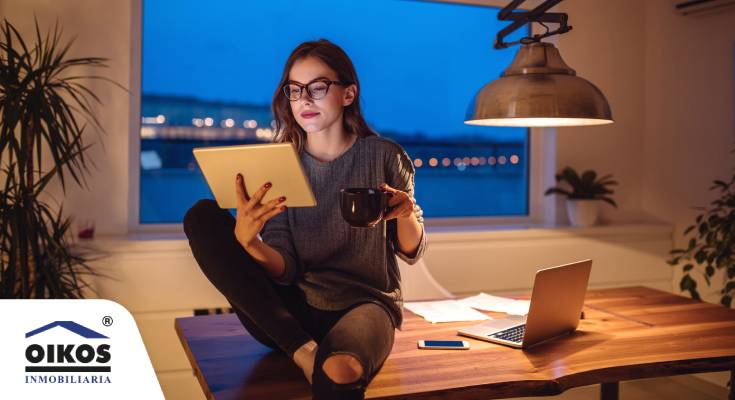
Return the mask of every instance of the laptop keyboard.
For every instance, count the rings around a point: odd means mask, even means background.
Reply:
[[[489,335],[490,337],[504,340],[520,344],[522,343],[523,338],[525,331],[526,324],[514,327]]]

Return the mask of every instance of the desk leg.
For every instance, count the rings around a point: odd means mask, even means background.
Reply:
[[[733,369],[729,372],[731,372],[730,381],[730,385],[729,400],[735,400],[735,369]]]
[[[618,400],[619,396],[619,382],[610,382],[604,383],[604,382],[600,384],[600,400]]]

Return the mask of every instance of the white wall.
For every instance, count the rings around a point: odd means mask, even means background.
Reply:
[[[730,152],[735,146],[735,40],[735,7],[714,14],[681,17],[660,2],[646,2],[646,66],[645,71],[646,103],[646,121],[643,139],[646,157],[642,161],[643,182],[646,189],[642,193],[643,206],[659,217],[673,222],[680,231],[697,215],[690,207],[705,204],[713,199],[713,193],[708,191],[713,179],[728,179],[732,174],[735,158]]]
[[[67,57],[107,57],[110,68],[77,70],[76,73],[104,75],[126,87],[130,87],[130,35],[131,5],[129,1],[84,0],[0,0],[0,16],[8,19],[22,34],[27,42],[32,42],[34,31],[34,13],[37,17],[43,33],[52,27],[57,18],[63,31],[62,43],[77,37]],[[51,191],[56,200],[63,200],[66,215],[74,215],[83,218],[95,218],[97,232],[125,234],[127,229],[129,164],[128,159],[129,118],[129,94],[119,88],[98,80],[93,80],[86,83],[89,88],[100,97],[104,105],[94,107],[97,117],[107,133],[100,136],[92,130],[86,134],[87,143],[96,143],[87,153],[94,164],[89,175],[89,191],[69,185],[67,195],[63,196],[58,186]]]
[[[730,151],[735,145],[735,7],[707,14],[684,16],[674,10],[675,1],[664,0],[646,1],[627,0],[609,1],[566,0],[558,7],[568,13],[573,30],[559,38],[559,47],[565,60],[581,76],[595,83],[606,95],[612,108],[615,124],[601,127],[560,128],[557,137],[557,168],[567,165],[591,167],[603,173],[612,173],[622,182],[615,196],[621,206],[619,210],[604,207],[605,219],[621,220],[651,217],[672,224],[675,230],[674,244],[681,247],[685,241],[682,233],[698,213],[690,207],[707,205],[716,195],[708,189],[714,179],[728,180],[732,175],[735,157]],[[700,291],[708,301],[719,302],[718,288],[708,288],[701,282]],[[679,274],[673,277],[673,285],[678,288]]]
[[[557,165],[585,165],[614,174],[622,181],[617,197],[624,211],[640,211],[673,224],[680,233],[696,214],[690,207],[706,204],[713,199],[713,193],[707,190],[714,179],[730,178],[735,157],[728,152],[735,147],[735,14],[735,6],[709,14],[683,16],[676,12],[672,0],[626,0],[608,1],[566,0],[557,7],[568,13],[573,30],[559,38],[559,47],[565,60],[581,76],[591,81],[603,90],[612,107],[615,124],[601,127],[560,128],[557,138]]]
[[[728,180],[732,177],[735,157],[730,151],[735,147],[735,7],[712,14],[684,17],[673,12],[666,2],[646,2],[646,61],[645,76],[646,98],[646,116],[643,143],[645,154],[641,167],[643,188],[642,193],[642,206],[658,218],[668,221],[675,226],[675,244],[681,248],[685,241],[681,234],[686,227],[693,223],[698,212],[690,207],[707,205],[720,193],[707,190],[714,179]],[[699,287],[707,300],[719,303],[718,289],[707,288],[701,279]],[[673,277],[678,286],[679,274]]]
[[[580,170],[593,168],[600,174],[612,173],[620,183],[614,196],[619,206],[617,210],[608,205],[602,208],[604,218],[610,220],[633,220],[645,217],[645,213],[641,206],[642,188],[640,168],[645,156],[643,146],[645,84],[643,73],[645,62],[645,45],[644,12],[634,13],[642,2],[635,0],[597,1],[581,0],[567,0],[559,4],[559,10],[568,13],[572,31],[558,37],[558,46],[565,61],[580,76],[595,84],[605,95],[611,107],[615,124],[602,126],[559,128],[557,135],[557,171],[568,165]]]

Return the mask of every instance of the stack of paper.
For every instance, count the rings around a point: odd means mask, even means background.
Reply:
[[[456,300],[443,300],[440,301],[407,302],[403,304],[405,308],[433,323],[442,322],[469,321],[482,320],[492,319],[492,318]]]
[[[526,300],[518,300],[490,295],[485,293],[480,293],[478,295],[458,300],[423,301],[417,302],[405,302],[403,307],[433,323],[442,322],[472,321],[479,320],[488,320],[492,318],[474,309],[487,311],[500,312],[515,315],[527,315],[530,305],[530,301]]]
[[[458,300],[458,302],[470,307],[486,311],[501,312],[516,315],[524,315],[528,314],[530,304],[530,300],[518,300],[495,296],[484,293],[480,293],[478,295]]]

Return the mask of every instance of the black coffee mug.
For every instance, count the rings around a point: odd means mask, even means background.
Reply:
[[[342,216],[351,226],[358,227],[374,227],[392,209],[388,206],[388,202],[394,193],[384,192],[377,188],[342,188],[340,191],[340,204]]]

